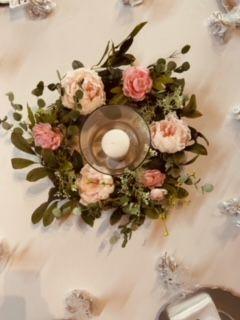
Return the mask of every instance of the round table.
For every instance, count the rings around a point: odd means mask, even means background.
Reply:
[[[63,73],[69,70],[74,59],[80,60],[87,66],[93,65],[100,57],[109,38],[120,42],[139,22],[146,21],[150,22],[136,38],[132,50],[141,64],[145,65],[170,54],[187,43],[193,47],[187,58],[193,66],[186,75],[187,91],[196,93],[200,110],[205,115],[194,123],[210,140],[209,156],[200,158],[190,169],[197,172],[203,183],[212,183],[215,187],[211,194],[204,195],[192,189],[190,204],[174,211],[168,221],[169,236],[165,238],[161,222],[146,223],[134,236],[124,250],[119,242],[113,247],[108,243],[114,229],[109,226],[107,215],[103,216],[92,229],[73,217],[62,224],[56,224],[45,229],[41,225],[33,226],[30,219],[32,211],[46,199],[49,184],[45,181],[32,185],[24,180],[26,172],[13,171],[10,161],[13,155],[21,155],[11,145],[7,134],[1,132],[0,148],[1,152],[0,163],[1,173],[0,186],[1,214],[0,235],[8,241],[14,253],[7,267],[2,273],[0,279],[0,318],[6,320],[33,320],[62,319],[64,314],[64,297],[68,291],[76,288],[85,289],[101,299],[102,311],[98,318],[104,320],[136,320],[155,319],[161,306],[165,301],[163,288],[159,285],[155,268],[158,257],[166,251],[176,257],[178,261],[188,268],[194,282],[203,285],[219,285],[228,287],[240,294],[239,260],[240,232],[223,217],[217,215],[219,201],[239,195],[240,175],[239,169],[240,157],[239,146],[240,124],[230,118],[229,113],[233,106],[240,103],[239,77],[240,73],[239,55],[240,49],[240,37],[235,33],[226,45],[214,45],[206,27],[206,19],[218,7],[215,0],[146,0],[143,5],[133,8],[122,5],[120,0],[58,0],[54,15],[45,20],[33,21],[24,16],[23,10],[9,11],[8,7],[0,7],[0,93],[1,117],[9,112],[10,107],[5,92],[14,91],[17,101],[34,107],[35,99],[30,93],[40,79],[49,83],[57,79],[55,69]]]

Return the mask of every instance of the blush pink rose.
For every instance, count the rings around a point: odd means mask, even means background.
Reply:
[[[110,175],[106,175],[99,172],[92,168],[90,165],[86,164],[81,171],[81,176],[77,182],[81,199],[79,202],[86,206],[90,204],[99,202],[99,201],[107,199],[114,190],[114,183],[113,179]]]
[[[187,146],[191,139],[191,132],[188,126],[184,122],[184,121],[178,118],[175,113],[169,113],[165,119],[157,122],[153,122],[150,126],[152,145],[153,147],[163,153],[175,153],[182,150]]]
[[[150,76],[150,72],[147,68],[139,67],[131,67],[127,69],[126,69],[123,74],[123,89],[124,95],[130,97],[134,100],[137,101],[141,101],[145,99],[147,92],[148,94],[151,90],[153,82]]]
[[[163,185],[166,178],[166,175],[161,172],[162,171],[156,170],[146,170],[143,174],[142,178],[142,182],[144,186],[149,188],[151,189],[156,187],[160,187]]]
[[[55,150],[59,148],[61,144],[63,137],[62,133],[59,129],[55,129],[53,130],[50,124],[46,123],[39,123],[34,126],[33,131],[33,135],[36,147],[37,146],[39,146],[45,149]]]
[[[99,107],[105,104],[106,97],[104,89],[104,85],[100,76],[93,70],[88,69],[84,68],[81,68],[68,72],[62,81],[62,85],[64,89],[64,94],[62,98],[63,105],[68,108],[73,109],[77,106],[74,98],[78,90],[81,90],[84,96],[80,99],[81,109],[79,110],[81,114],[85,115],[89,114]]]
[[[169,192],[165,189],[157,188],[150,190],[150,199],[153,201],[160,201],[164,200],[165,197],[168,193]]]

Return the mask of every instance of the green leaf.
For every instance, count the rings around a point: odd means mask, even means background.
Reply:
[[[82,169],[83,165],[83,160],[81,154],[75,150],[74,151],[72,155],[72,163],[73,167],[75,170],[75,172],[79,172]]]
[[[80,112],[76,110],[71,110],[71,111],[64,115],[62,119],[63,123],[68,123],[70,121],[77,121],[81,116]]]
[[[83,63],[79,62],[81,61],[75,60],[72,62],[72,66],[73,70],[78,69],[84,67]]]
[[[158,219],[161,212],[154,208],[146,208],[144,211],[144,212],[148,218],[153,219]]]
[[[175,178],[178,178],[180,175],[182,170],[180,168],[174,167],[176,168],[171,168],[168,172],[168,174]]]
[[[27,105],[28,116],[30,123],[32,127],[35,125],[35,118],[33,113],[30,107]]]
[[[34,161],[28,159],[18,158],[13,158],[12,160],[11,158],[12,167],[15,169],[22,169],[27,167],[35,163]]]
[[[206,148],[202,145],[198,143],[196,143],[194,144],[186,147],[185,150],[186,151],[198,154],[199,155],[207,155],[208,153]]]
[[[181,49],[181,53],[184,54],[188,53],[191,47],[190,45],[186,45]]]
[[[181,199],[185,198],[189,195],[188,191],[183,188],[179,187],[177,187],[176,190],[176,194],[177,198]]]
[[[32,94],[38,97],[42,95],[43,93],[44,87],[44,83],[45,82],[41,81],[37,84],[37,86],[33,91],[32,89]]]
[[[93,227],[94,225],[95,218],[87,213],[88,212],[83,212],[81,216],[84,222],[90,226]]]
[[[37,101],[38,107],[40,108],[44,108],[46,105],[45,101],[43,99],[39,98]]]
[[[188,165],[189,165],[195,162],[199,156],[200,155],[196,155],[196,156],[186,162],[182,164],[183,166]]]
[[[63,204],[60,209],[61,211],[61,217],[69,215],[72,213],[74,206],[75,208],[76,202],[72,200],[69,200]]]
[[[118,94],[114,96],[109,102],[109,104],[115,105],[119,105],[123,104],[123,105],[127,103],[128,99],[127,97],[126,97],[122,94]]]
[[[34,182],[39,180],[48,176],[49,172],[46,168],[42,167],[37,167],[39,168],[35,168],[28,173],[26,179],[28,180],[26,181]]]
[[[46,166],[50,168],[56,168],[58,165],[58,161],[53,151],[44,149],[41,154],[42,154],[42,158]]]
[[[81,209],[82,208],[78,206],[76,207],[72,210],[72,214],[76,216],[81,216],[82,212]]]
[[[139,24],[138,24],[129,35],[128,37],[130,37],[134,38],[141,30],[147,23],[148,22],[143,22]]]
[[[14,112],[13,115],[14,120],[19,121],[22,119],[22,115],[20,113]]]
[[[53,210],[57,207],[58,202],[55,202],[51,204],[43,214],[43,223],[44,227],[48,226],[54,221],[55,217],[53,214]]]
[[[14,146],[20,150],[26,153],[32,154],[36,154],[35,153],[30,146],[24,137],[18,131],[14,130],[12,133],[11,138],[11,140]]]
[[[131,36],[130,38],[125,40],[121,45],[119,49],[118,55],[119,54],[121,54],[126,53],[131,46],[133,42],[133,38]]]
[[[197,107],[196,96],[194,95],[192,95],[187,105],[183,108],[182,113],[183,116],[191,118],[196,118],[202,116],[202,115],[198,110],[197,112]]]
[[[70,125],[67,129],[67,132],[68,136],[73,137],[71,136],[75,136],[79,134],[79,129],[78,127],[74,125]]]
[[[31,219],[31,220],[33,224],[37,224],[43,217],[43,215],[47,208],[49,204],[49,202],[45,202],[39,206],[33,213]]]
[[[14,101],[14,96],[13,92],[8,92],[6,95],[11,103]]]
[[[121,208],[117,208],[112,214],[110,218],[110,224],[113,225],[117,223],[121,220],[121,218],[123,215],[122,209]]]
[[[79,89],[79,90],[76,91],[75,95],[74,99],[75,97],[76,102],[80,102],[80,101],[83,97],[83,91]]]
[[[119,94],[123,92],[122,89],[122,87],[118,86],[116,87],[115,87],[111,89],[111,93],[115,94]]]
[[[104,59],[108,52],[110,47],[111,41],[108,41],[107,45],[103,54],[100,60],[96,65],[97,66],[101,64],[101,63]]]

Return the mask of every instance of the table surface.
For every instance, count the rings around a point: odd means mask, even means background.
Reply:
[[[92,229],[73,218],[64,224],[52,226],[46,229],[31,224],[31,212],[46,199],[48,186],[47,181],[32,185],[24,180],[26,172],[13,172],[9,159],[18,153],[12,148],[7,134],[1,134],[0,146],[2,155],[0,159],[1,176],[0,189],[1,211],[0,236],[6,239],[15,252],[8,266],[2,273],[0,279],[0,318],[6,320],[42,320],[63,318],[64,298],[67,292],[76,288],[87,290],[102,300],[104,308],[98,319],[133,320],[155,319],[159,309],[165,301],[163,289],[158,284],[155,268],[158,257],[166,251],[174,255],[180,263],[187,267],[196,284],[228,287],[240,294],[239,260],[240,234],[238,229],[229,224],[224,217],[217,215],[219,201],[239,195],[240,176],[239,171],[240,155],[239,151],[240,123],[234,122],[229,115],[231,108],[240,102],[239,78],[240,72],[239,54],[240,48],[239,34],[234,33],[228,43],[222,46],[214,43],[208,34],[206,23],[208,16],[218,8],[215,0],[145,0],[145,4],[134,8],[121,5],[119,0],[58,0],[55,15],[43,21],[32,21],[25,17],[22,10],[12,12],[6,7],[0,7],[0,117],[9,112],[9,105],[5,93],[13,90],[19,102],[35,104],[30,92],[39,80],[50,82],[56,79],[56,69],[63,73],[70,69],[72,60],[77,59],[90,66],[100,58],[108,39],[121,40],[138,22],[149,21],[134,43],[132,50],[142,64],[149,64],[158,58],[167,56],[187,43],[191,44],[192,49],[188,56],[192,69],[186,74],[187,92],[196,92],[200,109],[205,115],[194,123],[210,140],[209,156],[201,159],[192,166],[204,183],[212,183],[216,187],[212,193],[204,196],[199,192],[191,192],[191,202],[186,206],[173,212],[168,221],[170,237],[164,237],[161,223],[148,223],[135,234],[126,249],[122,249],[119,243],[112,248],[109,243],[113,229],[109,226],[107,216],[100,219]]]

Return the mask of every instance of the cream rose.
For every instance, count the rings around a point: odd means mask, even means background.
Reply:
[[[62,81],[62,85],[64,89],[64,94],[62,98],[62,102],[65,107],[72,109],[76,108],[76,103],[74,98],[78,90],[82,90],[83,96],[79,102],[81,105],[81,111],[80,109],[81,114],[86,115],[92,112],[99,107],[105,104],[106,96],[105,97],[104,85],[102,80],[96,72],[92,70],[84,68],[80,68],[67,73],[67,74]]]
[[[114,183],[113,179],[110,175],[106,175],[99,172],[92,168],[90,165],[86,164],[81,171],[81,176],[77,182],[81,199],[79,202],[86,206],[90,204],[95,203],[108,198],[110,194],[114,191]]]
[[[184,121],[178,118],[175,113],[169,113],[165,119],[157,122],[153,122],[150,126],[152,145],[153,147],[163,153],[175,153],[182,150],[187,146],[191,139],[191,133],[189,128],[184,122]]]
[[[160,201],[164,200],[165,197],[168,193],[169,192],[165,189],[157,188],[150,190],[150,199],[153,201]]]

